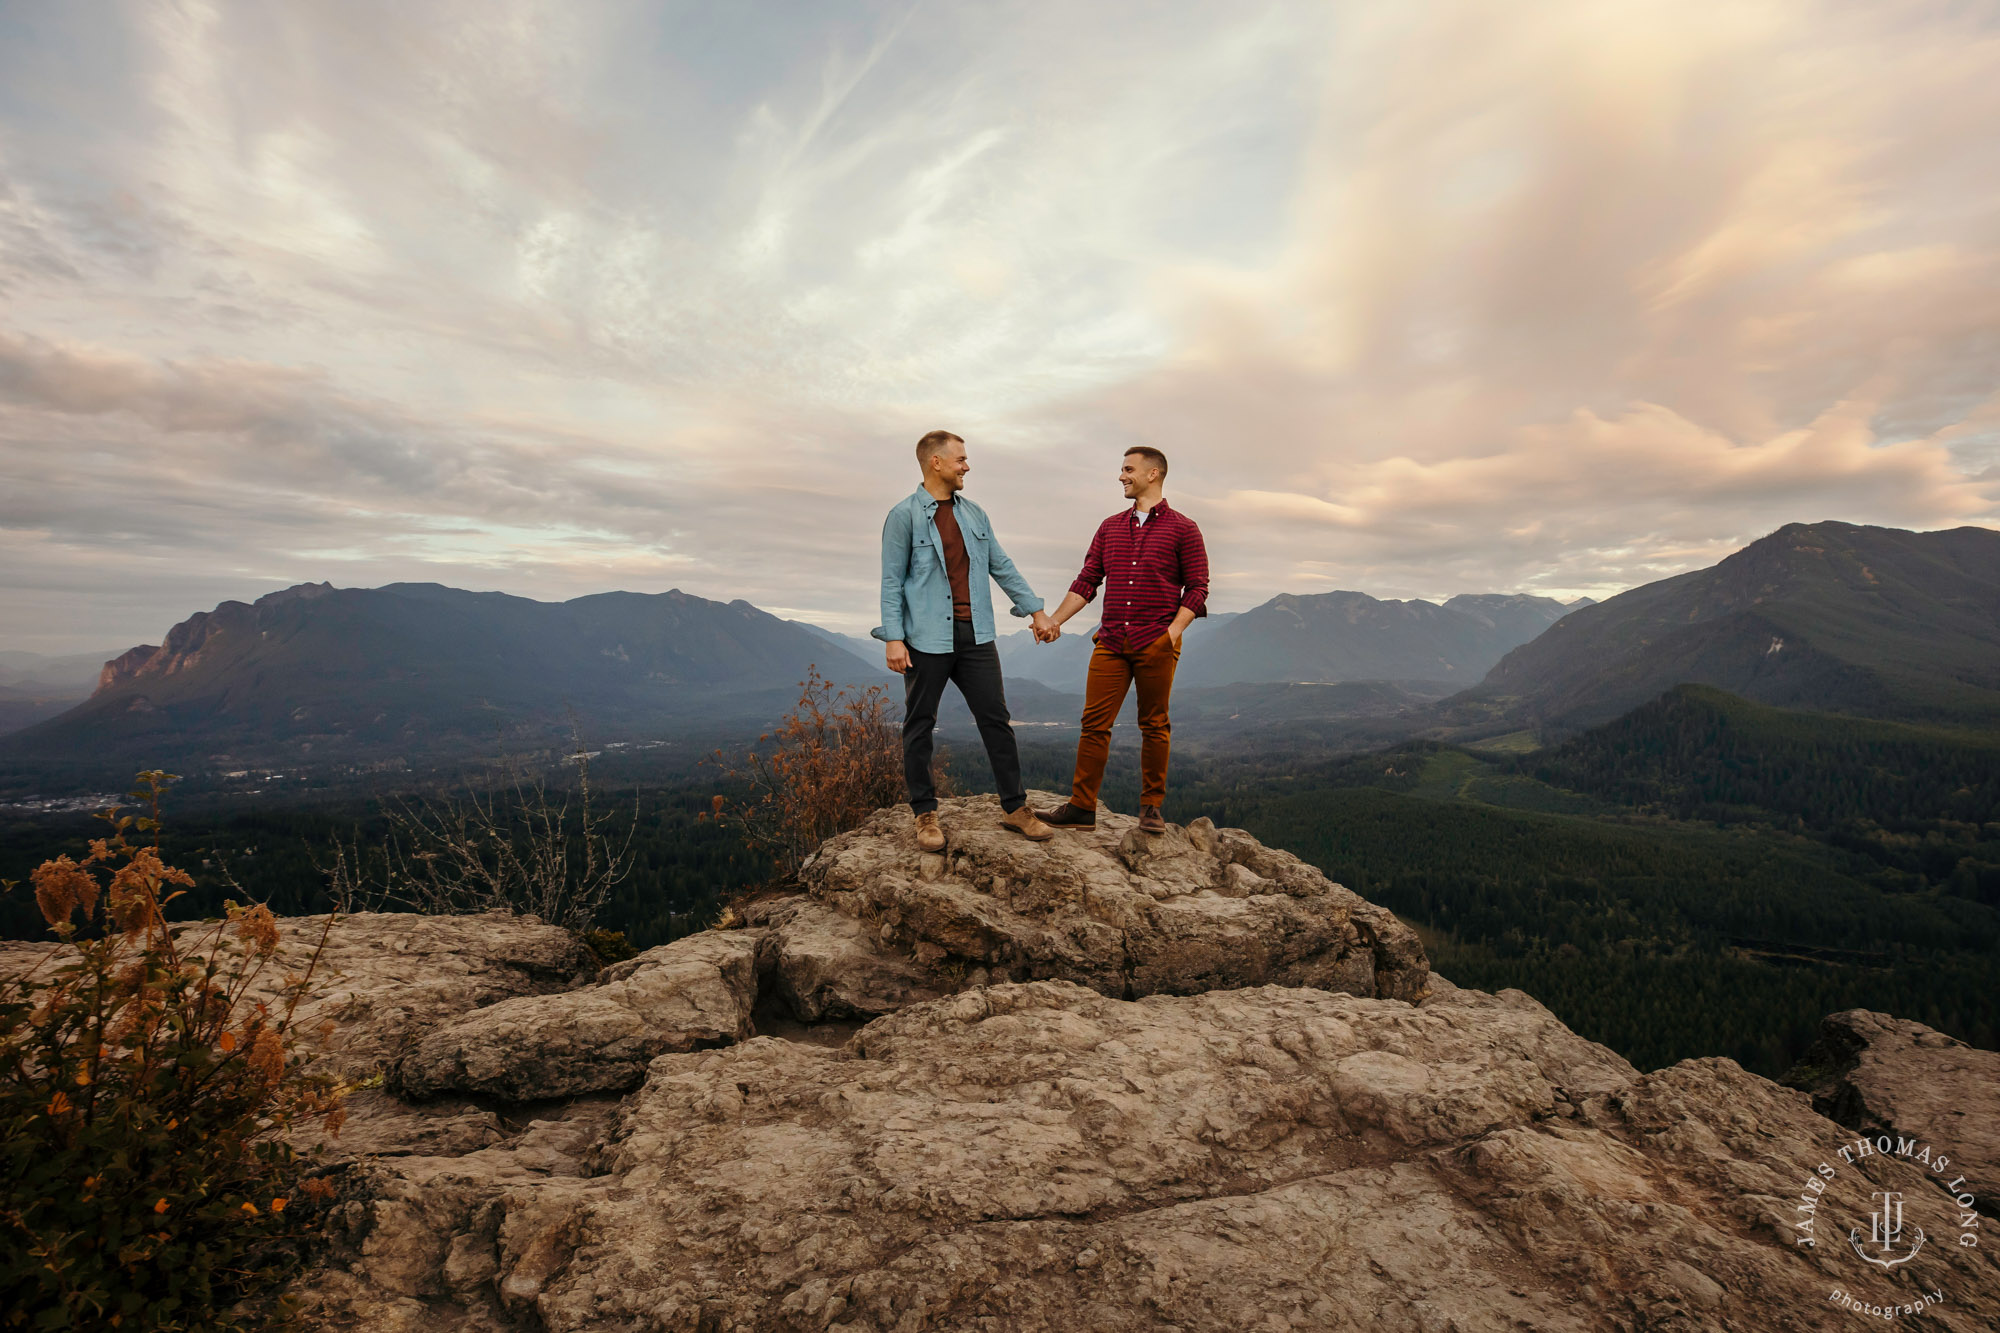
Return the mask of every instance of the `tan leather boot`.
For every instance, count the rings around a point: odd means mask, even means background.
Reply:
[[[915,823],[917,843],[921,851],[934,853],[943,851],[946,845],[946,839],[935,812],[929,811],[915,816]]]
[[[1141,805],[1138,829],[1148,834],[1163,834],[1168,829],[1160,807],[1156,805]]]
[[[1016,810],[1003,816],[1003,824],[1033,841],[1047,841],[1054,837],[1054,830],[1040,819],[1032,808],[1025,804]]]

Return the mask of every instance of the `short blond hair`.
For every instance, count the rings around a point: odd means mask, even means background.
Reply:
[[[930,458],[951,443],[963,443],[963,438],[942,429],[930,431],[921,437],[916,446],[916,457],[921,468],[927,468]]]

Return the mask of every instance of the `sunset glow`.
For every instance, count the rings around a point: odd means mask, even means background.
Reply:
[[[1785,522],[1836,519],[1923,529],[2000,523],[2000,31],[1958,5],[1572,3],[1423,5],[15,5],[0,12],[0,647],[59,653],[151,641],[192,610],[310,580],[357,587],[417,579],[543,598],[674,587],[852,631],[874,624],[880,517],[917,482],[910,446],[937,425],[966,437],[975,493],[1038,592],[1060,597],[1098,520],[1119,506],[1119,453],[1146,442],[1172,457],[1170,496],[1208,535],[1216,610],[1242,610],[1276,593],[1356,589],[1384,598],[1499,591],[1600,596],[1714,561]]]

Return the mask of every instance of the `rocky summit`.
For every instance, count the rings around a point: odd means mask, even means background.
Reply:
[[[1119,816],[1037,846],[1002,829],[991,797],[946,802],[947,853],[920,855],[904,808],[827,843],[802,871],[802,891],[749,903],[737,921],[593,972],[560,931],[517,919],[366,916],[339,922],[321,1012],[343,1023],[338,1060],[382,1072],[333,1148],[342,1189],[328,1253],[295,1292],[315,1329],[617,1331],[1278,1330],[1805,1330],[1884,1324],[1883,1307],[1911,1327],[1976,1331],[2000,1326],[2000,1276],[1983,1227],[1987,1179],[1957,1181],[1894,1146],[1861,1155],[1851,1145],[1886,1126],[1941,1155],[1993,1125],[1999,1092],[1962,1045],[1880,1015],[1841,1024],[1809,1093],[1710,1057],[1647,1073],[1571,1031],[1526,993],[1464,990],[1429,972],[1420,943],[1395,917],[1241,832],[1197,823],[1150,840]],[[1929,1243],[1867,1257],[1871,1198],[1887,1191]],[[1886,1100],[1888,1084],[1928,1081],[1945,1092]]]

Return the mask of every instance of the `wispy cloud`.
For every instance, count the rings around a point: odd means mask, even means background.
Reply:
[[[1830,517],[1922,527],[2000,521],[2000,33],[1960,5],[1865,6],[1774,0],[1725,7],[1559,0],[1532,6],[1438,0],[1419,6],[889,5],[855,7],[204,5],[8,12],[0,80],[0,639],[50,650],[152,636],[195,607],[300,580],[432,579],[541,596],[676,585],[858,628],[870,624],[879,513],[914,481],[908,444],[933,424],[960,430],[1007,544],[1047,594],[1066,583],[1126,443],[1147,440],[1171,452],[1175,496],[1210,533],[1224,606],[1327,586],[1404,596],[1503,589],[1601,593],[1705,563],[1785,521]]]

